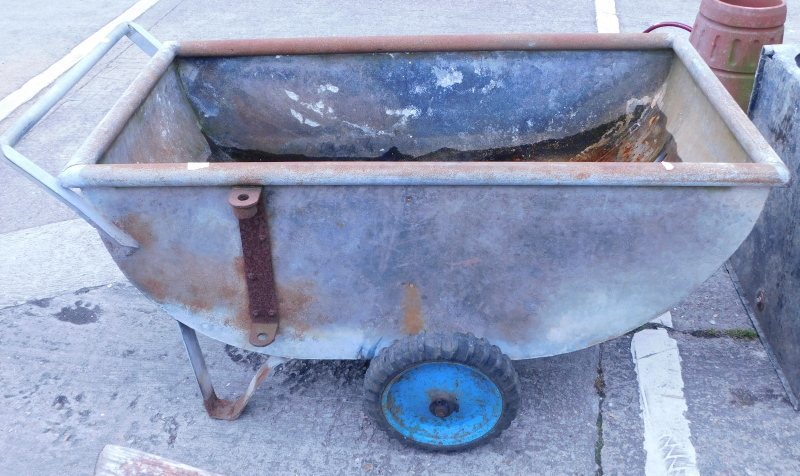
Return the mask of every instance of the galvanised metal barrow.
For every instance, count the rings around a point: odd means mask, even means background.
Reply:
[[[464,449],[484,442],[507,427],[517,412],[520,384],[510,361],[564,353],[594,345],[643,325],[691,293],[736,250],[758,217],[771,187],[789,183],[789,172],[685,40],[661,35],[524,35],[243,40],[159,43],[137,25],[122,24],[1,138],[4,158],[97,227],[112,256],[131,282],[178,320],[210,415],[235,419],[258,384],[282,358],[373,360],[365,378],[365,406],[376,425],[408,444],[434,450]],[[11,147],[125,34],[154,57],[57,178],[50,177]],[[272,356],[241,399],[233,403],[216,397],[193,329],[225,343]]]

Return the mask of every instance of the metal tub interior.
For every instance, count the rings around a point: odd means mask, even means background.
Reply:
[[[369,358],[396,338],[420,332],[471,332],[497,345],[514,360],[575,351],[632,330],[665,311],[692,292],[730,256],[749,233],[772,186],[788,183],[789,173],[688,44],[680,39],[659,35],[518,35],[510,36],[312,39],[166,43],[59,177],[64,185],[79,189],[90,202],[142,246],[132,253],[104,237],[116,262],[131,282],[178,320],[217,340],[250,350],[293,358]],[[248,344],[248,300],[238,222],[227,200],[232,187],[262,185],[267,195],[280,321],[276,342],[260,349]]]

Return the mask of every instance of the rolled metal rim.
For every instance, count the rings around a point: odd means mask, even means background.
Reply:
[[[202,186],[302,186],[323,185],[477,185],[542,186],[565,185],[603,186],[703,186],[707,187],[754,186],[776,186],[788,183],[789,173],[783,165],[751,163],[741,164],[719,163],[627,163],[511,162],[507,163],[477,162],[290,162],[284,163],[212,163],[76,165],[62,172],[60,179],[65,187],[86,187],[109,186],[115,187]]]

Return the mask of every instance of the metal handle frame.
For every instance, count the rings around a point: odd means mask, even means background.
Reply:
[[[0,137],[0,148],[4,159],[10,166],[45,190],[70,208],[91,225],[106,234],[121,246],[132,249],[139,249],[139,243],[100,213],[78,193],[62,185],[58,178],[51,175],[13,148],[51,109],[59,101],[76,85],[123,36],[127,36],[146,53],[151,56],[155,55],[161,47],[161,43],[140,26],[130,21],[118,25],[90,52],[66,73],[29,109]]]

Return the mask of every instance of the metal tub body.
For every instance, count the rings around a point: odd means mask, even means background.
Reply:
[[[165,43],[59,177],[63,186],[72,188],[140,247],[121,246],[110,233],[100,232],[117,263],[130,281],[182,323],[230,345],[283,357],[322,359],[371,358],[394,339],[422,332],[468,332],[487,339],[515,360],[564,353],[593,345],[643,325],[691,293],[735,251],[758,218],[771,186],[788,183],[788,172],[686,41],[658,35],[517,36],[370,38]],[[271,345],[256,348],[248,342],[249,300],[239,223],[227,199],[234,186],[262,186],[266,198],[279,312],[278,335]]]

